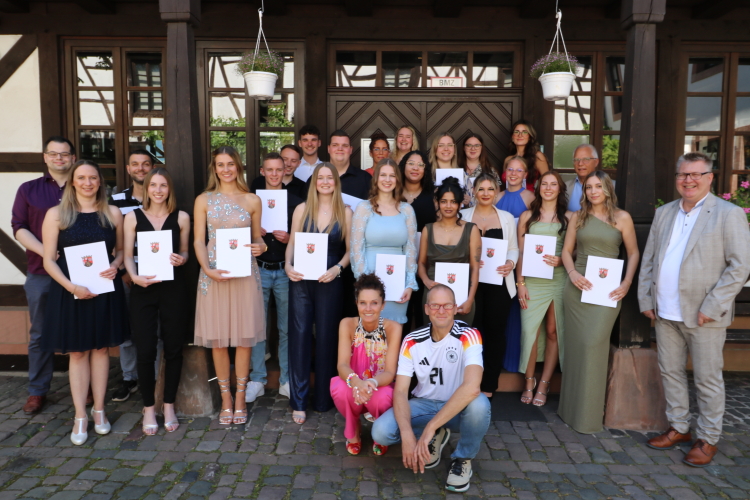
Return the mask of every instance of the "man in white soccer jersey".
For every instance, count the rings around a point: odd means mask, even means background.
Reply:
[[[461,434],[452,458],[446,489],[457,492],[467,491],[472,474],[471,459],[475,457],[489,426],[491,413],[489,400],[479,391],[483,372],[481,333],[463,322],[454,320],[456,306],[454,292],[445,285],[437,284],[428,292],[424,312],[431,318],[428,325],[407,335],[402,343],[393,398],[393,407],[375,421],[372,431],[372,440],[383,445],[402,443],[403,462],[406,468],[422,471],[439,465],[442,448],[448,443],[451,430]],[[411,378],[415,373],[418,381],[411,400],[407,399]]]

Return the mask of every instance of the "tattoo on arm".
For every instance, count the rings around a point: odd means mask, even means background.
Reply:
[[[481,260],[482,249],[481,245],[478,247],[477,247],[475,255],[475,260],[478,264]]]

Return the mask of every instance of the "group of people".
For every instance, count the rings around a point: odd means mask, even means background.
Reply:
[[[399,128],[393,152],[382,133],[371,139],[372,174],[351,164],[351,138],[341,129],[329,135],[329,163],[319,160],[320,133],[314,125],[302,127],[298,143],[264,156],[260,175],[248,187],[241,156],[227,145],[213,151],[205,191],[196,198],[193,213],[193,244],[199,268],[193,343],[211,349],[222,400],[219,424],[246,424],[248,403],[264,394],[267,319],[271,294],[275,298],[279,336],[280,394],[289,397],[294,423],[305,423],[308,408],[326,412],[335,406],[346,418],[347,452],[361,453],[360,416],[373,421],[373,454],[382,455],[392,443],[402,442],[404,465],[416,471],[436,466],[451,431],[461,432],[446,485],[450,491],[468,490],[472,461],[490,422],[490,403],[502,369],[526,374],[521,403],[544,406],[558,361],[563,374],[558,415],[576,431],[594,434],[602,429],[610,334],[624,298],[633,282],[640,258],[633,219],[618,207],[612,179],[599,169],[596,147],[579,145],[572,158],[577,177],[566,183],[539,149],[534,128],[524,120],[514,125],[509,155],[501,170],[490,163],[480,135],[468,135],[459,149],[451,133],[437,135],[428,153],[420,150],[414,128]],[[87,440],[87,396],[89,390],[96,433],[110,432],[104,408],[108,369],[108,347],[132,348],[134,366],[119,392],[126,397],[139,384],[143,395],[143,433],[156,434],[155,389],[160,352],[164,358],[163,413],[167,433],[180,427],[174,408],[182,366],[182,347],[188,327],[184,310],[190,278],[182,267],[188,259],[191,218],[179,209],[168,169],[155,167],[147,151],[132,151],[127,165],[134,186],[109,200],[100,167],[90,160],[75,161],[75,147],[66,138],[53,137],[44,144],[47,174],[20,187],[13,209],[14,236],[28,250],[29,270],[26,286],[31,322],[28,414],[40,411],[50,384],[52,353],[68,353],[75,418],[71,441],[81,445]],[[678,159],[675,187],[683,198],[658,209],[641,265],[639,300],[645,315],[654,319],[671,429],[649,445],[663,449],[691,439],[685,366],[688,349],[692,355],[701,415],[692,466],[711,462],[721,430],[723,395],[721,348],[735,297],[750,272],[750,237],[744,211],[710,194],[712,160],[697,152]],[[114,281],[114,292],[96,295],[70,281],[65,247],[105,241],[111,264],[100,276]],[[621,245],[627,261],[620,286],[608,295],[618,306],[611,308],[581,302],[582,292],[593,288],[585,276],[588,257],[619,258]],[[172,230],[174,281],[138,274],[137,232]],[[234,279],[216,265],[216,230],[228,228],[251,228],[252,274]],[[327,235],[327,271],[311,279],[294,267],[295,235],[313,232]],[[527,234],[556,237],[557,245],[542,257],[553,268],[552,279],[524,277],[524,242]],[[266,231],[261,224],[260,190],[287,190],[288,230]],[[483,237],[507,240],[506,262],[492,271],[504,277],[503,286],[479,282]],[[406,266],[403,288],[387,301],[384,284],[374,272],[378,254],[404,255]],[[469,264],[468,298],[457,304],[453,289],[435,280],[436,263]],[[435,181],[439,168],[462,168],[464,176]],[[684,262],[703,267],[701,273],[682,272]],[[230,366],[234,365],[235,398],[231,392]],[[535,377],[537,361],[544,362],[540,380]],[[363,201],[347,204],[342,194]],[[408,398],[412,376],[418,383]]]

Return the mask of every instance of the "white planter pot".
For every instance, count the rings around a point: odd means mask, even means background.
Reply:
[[[251,71],[243,74],[247,87],[248,95],[260,99],[272,99],[274,94],[276,82],[278,77],[276,74],[267,72]]]
[[[542,86],[544,99],[550,101],[555,101],[565,99],[570,95],[572,88],[572,84],[576,77],[572,72],[554,72],[552,73],[543,74],[539,79]]]

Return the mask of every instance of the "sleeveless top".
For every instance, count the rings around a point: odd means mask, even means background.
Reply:
[[[615,259],[619,256],[620,247],[622,243],[622,233],[616,228],[609,224],[602,221],[593,215],[589,215],[587,220],[584,226],[577,230],[576,235],[576,249],[577,253],[575,267],[578,272],[585,275],[585,272],[589,255]]]
[[[363,326],[361,318],[359,318],[352,343],[352,353],[350,365],[352,369],[362,380],[374,377],[385,370],[385,364],[387,349],[386,333],[384,326],[384,319],[380,316],[377,328],[371,332],[366,331]]]
[[[464,226],[461,237],[456,246],[436,244],[434,240],[434,224],[427,224],[429,234],[427,246],[427,274],[430,279],[434,280],[436,262],[455,263],[469,263],[470,259],[470,236],[474,224],[468,221]]]
[[[506,190],[504,196],[495,204],[496,208],[509,212],[515,218],[519,218],[522,213],[528,209],[521,195],[524,189],[519,189],[518,191],[512,192]]]
[[[342,237],[342,233],[340,224],[337,221],[328,236],[328,248],[327,252],[328,260],[327,266],[329,268],[336,263],[340,261],[344,254],[346,249],[345,241]],[[318,230],[314,220],[308,219],[302,223],[302,232],[309,232],[322,233],[323,231]]]
[[[167,216],[160,230],[171,230],[172,242],[172,253],[179,253],[180,247],[180,229],[178,221],[179,214],[179,210],[176,210]],[[133,210],[136,218],[136,233],[140,232],[157,231],[142,209]],[[137,244],[134,248],[134,256],[137,263],[138,249]],[[176,266],[174,269],[175,273],[181,272],[184,266]],[[147,247],[144,251],[149,251]]]
[[[59,253],[59,257],[57,263],[64,274],[66,278],[70,279],[67,261],[64,250],[65,248],[79,245],[103,241],[106,246],[109,262],[113,262],[114,258],[112,254],[116,244],[116,229],[108,226],[103,227],[100,223],[99,215],[97,212],[85,213],[79,212],[73,225],[66,229],[60,231],[58,236],[57,249]]]

